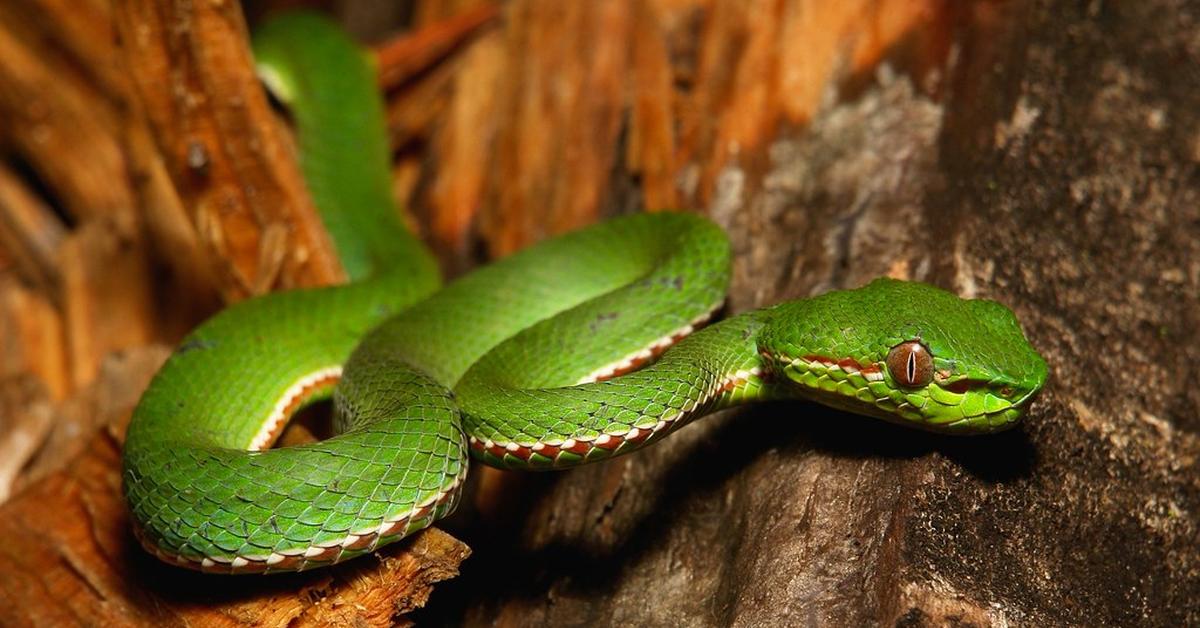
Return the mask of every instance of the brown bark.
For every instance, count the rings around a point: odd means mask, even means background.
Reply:
[[[531,475],[477,471],[468,507],[441,525],[470,542],[475,554],[417,617],[433,623],[699,625],[1190,625],[1200,623],[1200,440],[1200,342],[1200,88],[1197,7],[1181,0],[1073,5],[1041,1],[612,0],[601,2],[423,0],[412,4],[410,37],[380,48],[396,157],[397,196],[412,201],[414,223],[453,274],[603,215],[672,206],[701,209],[729,231],[736,253],[731,311],[858,285],[886,273],[1008,303],[1051,365],[1052,381],[1021,430],[987,439],[936,438],[805,404],[774,404],[710,418],[641,453],[567,473]],[[312,214],[282,133],[252,77],[239,8],[229,3],[92,2],[25,0],[0,5],[0,425],[0,451],[34,462],[0,467],[16,496],[0,510],[1,623],[284,623],[289,621],[386,623],[458,568],[466,547],[438,532],[344,570],[283,579],[205,579],[157,565],[133,546],[116,490],[120,425],[170,341],[215,307],[215,298],[336,280],[340,271]]]
[[[76,432],[94,435],[85,443],[77,439],[52,440],[45,448],[72,461],[65,469],[57,456],[47,463],[58,470],[47,472],[41,459],[32,466],[28,488],[0,509],[0,533],[8,540],[0,550],[0,569],[7,575],[0,583],[1,617],[5,625],[131,624],[136,625],[391,625],[427,600],[434,583],[456,575],[459,563],[470,553],[465,545],[437,529],[429,530],[369,558],[327,570],[275,579],[216,579],[166,566],[147,556],[134,539],[120,492],[120,445],[124,420],[151,376],[168,354],[168,348],[157,346],[137,350],[107,364],[99,380],[60,408],[56,421],[76,423]],[[18,414],[47,413],[46,405],[26,402],[22,407],[10,403],[3,407]]]
[[[121,43],[121,60],[130,73],[136,108],[144,112],[165,165],[202,244],[210,250],[223,293],[228,299],[264,293],[277,284],[287,287],[322,285],[344,280],[341,268],[301,181],[301,175],[281,126],[277,124],[255,73],[240,7],[232,3],[159,2],[130,0],[115,3],[114,20]]]
[[[306,197],[284,128],[277,123],[254,77],[239,6],[226,4],[124,2],[88,5],[30,1],[0,8],[0,148],[5,161],[0,164],[0,336],[5,348],[0,366],[0,500],[0,527],[8,541],[0,554],[0,624],[389,625],[426,602],[434,583],[453,576],[469,551],[462,543],[434,529],[355,565],[250,586],[232,579],[218,584],[151,561],[133,542],[120,493],[120,441],[130,410],[168,351],[154,340],[173,340],[214,308],[218,291],[228,300],[274,288],[335,282],[341,273]],[[454,32],[468,33],[461,26],[433,39],[444,47]],[[91,11],[89,25],[76,21],[76,11]],[[112,48],[114,28],[122,45]]]

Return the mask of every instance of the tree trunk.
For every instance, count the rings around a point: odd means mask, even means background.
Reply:
[[[1200,387],[1200,5],[1174,0],[1135,3],[911,0],[610,0],[595,2],[420,0],[372,21],[371,2],[339,4],[347,23],[372,36],[406,27],[403,37],[377,44],[396,155],[396,191],[450,276],[557,233],[622,212],[671,207],[701,210],[729,231],[736,254],[730,312],[860,285],[879,275],[919,280],[1009,305],[1050,365],[1051,380],[1021,429],[988,438],[936,437],[804,403],[772,403],[707,418],[650,448],[610,462],[550,475],[474,469],[464,507],[435,530],[345,567],[295,577],[223,579],[197,576],[158,564],[135,547],[119,497],[118,448],[129,411],[172,342],[221,303],[278,288],[334,282],[342,276],[294,168],[289,137],[253,80],[240,7],[228,2],[19,0],[0,4],[0,489],[0,536],[0,623],[390,623],[423,603],[436,581],[448,578],[411,619],[427,623],[527,625],[1200,625]],[[252,22],[275,2],[248,7]]]

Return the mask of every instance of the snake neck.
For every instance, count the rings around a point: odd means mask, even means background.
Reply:
[[[781,393],[772,385],[755,340],[767,317],[762,310],[725,320],[683,338],[657,361],[642,369],[608,380],[572,386],[531,389],[518,388],[482,374],[467,373],[456,392],[473,456],[494,467],[531,469],[562,468],[597,461],[628,453],[655,442],[695,419],[724,408],[778,397]],[[533,414],[527,410],[534,399],[542,411]]]

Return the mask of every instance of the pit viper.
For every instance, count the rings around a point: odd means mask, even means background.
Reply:
[[[309,12],[275,17],[256,32],[253,48],[263,81],[289,110],[297,130],[300,168],[350,281],[342,286],[279,292],[247,300],[217,314],[187,336],[152,381],[135,409],[123,450],[123,485],[137,536],[148,551],[173,565],[218,573],[269,573],[310,569],[357,557],[428,526],[453,511],[471,459],[509,469],[557,469],[612,458],[654,443],[696,418],[730,406],[767,399],[800,398],[928,430],[957,433],[992,433],[1017,424],[1047,377],[1047,365],[1025,338],[1012,311],[996,301],[963,299],[930,285],[889,279],[744,313],[701,328],[722,305],[730,277],[731,247],[722,229],[694,213],[638,213],[555,237],[441,286],[434,258],[402,224],[394,204],[383,110],[372,59],[332,23]],[[334,437],[292,447],[271,448],[289,417],[303,405],[332,398]]]

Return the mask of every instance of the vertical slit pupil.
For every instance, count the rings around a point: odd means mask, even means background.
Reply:
[[[917,387],[927,385],[932,378],[933,372],[932,356],[927,348],[918,341],[910,341],[893,347],[886,359],[887,368],[897,383],[906,387]]]

